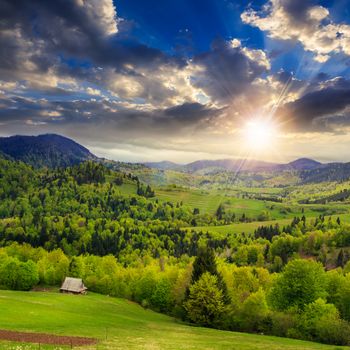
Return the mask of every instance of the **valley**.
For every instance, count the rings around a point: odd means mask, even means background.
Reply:
[[[341,181],[332,179],[333,170],[319,183],[319,174],[331,166],[307,160],[293,161],[294,167],[259,164],[234,175],[230,169],[208,169],[206,161],[184,170],[166,163],[165,169],[151,168],[160,166],[117,162],[99,158],[86,150],[81,159],[83,147],[56,135],[46,153],[47,144],[28,146],[18,160],[12,144],[10,154],[0,154],[0,290],[0,329],[74,336],[91,336],[99,340],[98,349],[127,348],[146,349],[151,345],[154,349],[230,349],[234,343],[234,349],[329,349],[327,345],[291,340],[293,338],[341,346],[350,344],[350,312],[349,308],[350,288],[350,172]],[[55,292],[66,276],[82,278],[88,289],[87,296],[62,295]],[[15,343],[1,341],[0,348],[12,349]],[[311,179],[317,174],[317,181],[304,181],[306,172]],[[35,349],[28,343],[23,349]],[[226,160],[221,165],[232,164]],[[44,139],[50,143],[50,135]]]

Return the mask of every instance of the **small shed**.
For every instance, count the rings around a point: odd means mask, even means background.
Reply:
[[[82,294],[86,294],[87,289],[84,284],[82,280],[83,279],[78,278],[66,277],[60,289],[60,292],[65,293]]]

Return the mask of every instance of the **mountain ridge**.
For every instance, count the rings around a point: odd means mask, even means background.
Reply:
[[[35,167],[48,167],[52,168],[57,167],[65,167],[75,165],[87,160],[97,160],[98,158],[83,146],[71,139],[57,134],[44,134],[36,136],[31,136],[17,135],[6,137],[0,137],[0,152],[7,156],[11,157],[12,159],[22,161]]]
[[[157,179],[161,178],[166,182],[167,177],[166,172],[171,171],[196,176],[209,176],[229,172],[236,173],[258,181],[263,173],[271,178],[280,176],[284,172],[292,172],[299,178],[301,183],[317,183],[325,181],[342,181],[350,178],[350,162],[346,163],[338,162],[324,163],[308,158],[300,158],[288,163],[275,163],[249,159],[236,159],[232,158],[213,160],[199,160],[186,164],[179,164],[170,161],[135,163],[118,162],[97,157],[85,147],[73,140],[57,134],[45,134],[36,136],[26,136],[18,135],[6,137],[0,137],[0,156],[13,160],[19,160],[31,165],[36,168],[43,167],[55,168],[72,166],[88,160],[100,162],[113,169],[130,172],[138,171],[140,176],[144,175],[146,183],[149,175],[143,168],[153,169],[158,172]]]
[[[226,159],[208,160],[210,159],[203,160],[199,160],[182,165],[177,163],[166,161],[141,163],[148,167],[163,170],[174,170],[191,173],[195,173],[206,169],[209,171],[225,170],[230,171],[267,171],[304,170],[309,170],[324,166],[332,163],[322,163],[309,158],[299,158],[288,163],[280,163],[261,161],[260,160],[246,159],[224,158]]]

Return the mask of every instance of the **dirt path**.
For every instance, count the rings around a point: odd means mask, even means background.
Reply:
[[[97,343],[97,339],[84,337],[68,336],[62,336],[50,334],[40,333],[35,333],[12,331],[4,330],[0,330],[0,339],[3,340],[23,342],[47,344],[62,345],[80,346],[85,345],[92,345]]]

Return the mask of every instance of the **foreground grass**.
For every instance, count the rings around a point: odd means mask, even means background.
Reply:
[[[222,331],[184,325],[170,317],[144,309],[137,305],[128,301],[90,293],[85,296],[78,296],[53,293],[0,291],[0,328],[21,331],[43,332],[57,334],[95,337],[99,339],[100,343],[91,349],[140,349],[179,350],[183,349],[220,350],[251,350],[266,349],[273,350],[292,349],[309,350],[316,349],[323,350],[346,349],[342,347],[330,346],[320,344],[274,337]],[[38,349],[38,344],[28,345],[0,341],[0,349],[24,349],[29,350]],[[68,349],[64,347],[42,346],[41,349]]]

